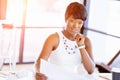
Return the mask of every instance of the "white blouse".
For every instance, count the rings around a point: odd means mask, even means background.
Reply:
[[[76,72],[79,64],[81,64],[82,61],[80,52],[78,48],[78,46],[76,42],[77,41],[72,41],[65,37],[62,32],[58,32],[59,37],[60,41],[58,46],[56,50],[52,51],[51,56],[50,54],[49,60],[50,62],[62,67],[69,71]]]

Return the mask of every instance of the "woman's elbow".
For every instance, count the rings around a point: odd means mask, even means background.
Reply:
[[[94,69],[89,71],[88,70],[88,74],[92,74],[94,71]]]
[[[88,74],[92,74],[95,70],[95,66],[93,66],[89,71],[88,69]]]

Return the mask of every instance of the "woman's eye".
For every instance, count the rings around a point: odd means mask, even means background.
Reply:
[[[77,23],[80,25],[83,25],[83,23],[81,22]]]
[[[79,22],[79,24],[82,24],[82,22]]]
[[[72,22],[74,22],[74,20],[69,20]]]

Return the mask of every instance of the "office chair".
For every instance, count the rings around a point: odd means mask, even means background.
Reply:
[[[110,60],[108,64],[100,63],[96,63],[96,67],[98,68],[98,71],[102,73],[102,72],[105,73],[110,73],[111,72],[111,68],[115,67],[119,68],[118,67],[120,68],[120,49],[115,56]]]

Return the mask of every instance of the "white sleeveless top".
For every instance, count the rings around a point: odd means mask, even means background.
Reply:
[[[60,41],[58,46],[56,50],[52,51],[52,52],[49,58],[49,61],[52,63],[62,67],[70,71],[75,72],[76,72],[77,67],[80,63],[81,64],[82,61],[80,52],[77,45],[76,41],[72,41],[65,37],[62,32],[58,32],[59,37]]]

